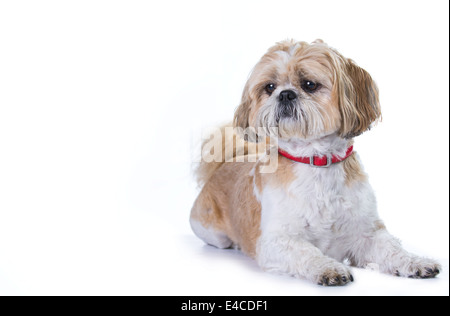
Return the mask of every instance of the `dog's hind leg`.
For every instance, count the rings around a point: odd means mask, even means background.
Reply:
[[[233,242],[227,235],[225,232],[225,223],[221,211],[213,197],[203,190],[195,202],[191,211],[190,222],[191,227],[195,234],[207,244],[220,248],[229,248],[233,246]]]

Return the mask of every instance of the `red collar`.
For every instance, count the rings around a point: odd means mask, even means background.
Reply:
[[[279,154],[291,160],[302,163],[308,164],[314,167],[329,167],[331,164],[343,161],[344,160],[350,156],[353,152],[353,146],[348,147],[348,148],[344,157],[342,157],[334,155],[330,157],[326,156],[321,156],[299,157],[295,157],[284,151],[279,148],[278,150]]]

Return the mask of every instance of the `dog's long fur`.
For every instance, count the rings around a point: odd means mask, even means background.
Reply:
[[[225,146],[240,136],[233,135],[214,139],[223,145],[221,161],[201,164],[197,172],[202,189],[191,211],[191,226],[196,235],[207,243],[220,248],[236,247],[255,259],[262,268],[308,279],[321,285],[343,285],[353,280],[350,268],[342,263],[346,258],[353,266],[361,267],[376,264],[382,272],[416,278],[433,277],[439,273],[440,265],[434,261],[413,255],[403,250],[398,240],[389,234],[377,213],[375,196],[356,152],[343,161],[324,168],[315,168],[278,155],[278,169],[273,173],[261,173],[259,167],[264,162],[233,162],[237,152],[252,155],[247,143],[240,142],[244,148],[233,147],[231,157],[225,157]],[[277,127],[279,147],[293,156],[344,156],[346,151],[353,143],[353,138],[367,130],[381,115],[376,84],[367,72],[319,40],[311,44],[289,41],[278,43],[267,52],[255,67],[244,89],[242,101],[235,114],[234,123],[236,127],[264,127],[266,132],[270,127]],[[290,112],[281,112],[280,92],[289,90],[297,96],[290,104]],[[313,81],[320,83],[316,91],[307,90],[304,85]],[[274,90],[267,90],[268,84],[273,84]],[[293,113],[287,116],[279,113]]]

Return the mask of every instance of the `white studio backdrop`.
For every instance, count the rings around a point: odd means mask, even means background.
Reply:
[[[0,295],[100,295],[104,294],[181,295],[448,295],[449,221],[448,185],[449,163],[449,94],[448,2],[439,0],[415,1],[226,1],[0,1]],[[321,38],[370,72],[380,88],[383,120],[376,128],[356,139],[355,149],[360,154],[378,198],[379,212],[391,232],[403,240],[406,249],[441,260],[445,269],[436,280],[407,280],[355,268],[356,283],[340,289],[324,289],[300,280],[261,272],[254,262],[235,251],[217,250],[205,245],[191,233],[188,223],[189,211],[198,191],[190,173],[193,150],[202,130],[231,119],[251,68],[271,45],[286,38],[309,41]]]

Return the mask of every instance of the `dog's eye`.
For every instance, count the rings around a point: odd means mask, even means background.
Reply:
[[[312,81],[310,80],[305,80],[302,85],[303,90],[309,93],[315,92],[320,86],[320,84]]]
[[[276,87],[276,85],[272,83],[270,83],[265,87],[265,91],[270,95],[275,91]]]

